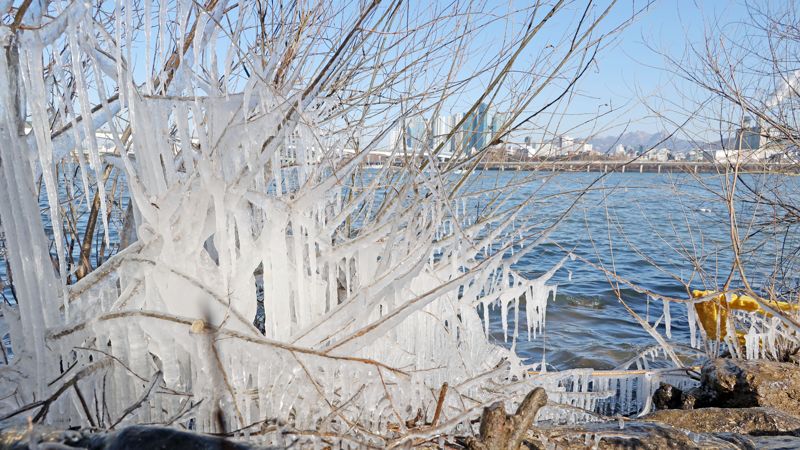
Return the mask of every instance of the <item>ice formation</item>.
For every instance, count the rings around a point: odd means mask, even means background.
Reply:
[[[281,57],[247,61],[250,78],[231,78],[231,55],[243,49],[219,50],[219,20],[228,3],[216,2],[203,14],[192,16],[193,2],[175,3],[176,53],[171,53],[163,5],[144,3],[146,64],[162,61],[168,69],[143,82],[133,66],[131,2],[119,1],[114,8],[114,36],[98,31],[88,5],[74,1],[50,11],[57,18],[48,20],[33,2],[23,29],[2,28],[5,52],[0,53],[0,124],[2,183],[0,206],[20,307],[3,307],[16,357],[12,366],[3,367],[0,416],[37,400],[46,402],[37,411],[53,424],[111,426],[120,423],[184,423],[202,431],[243,430],[266,421],[295,430],[317,430],[357,442],[384,442],[394,429],[406,432],[406,422],[421,412],[430,422],[442,384],[450,385],[440,422],[444,428],[465,425],[486,403],[501,398],[516,402],[535,385],[545,385],[554,401],[543,418],[579,420],[594,411],[631,413],[644,409],[656,383],[651,374],[593,375],[591,371],[529,373],[513,352],[490,341],[488,307],[499,306],[506,338],[521,339],[519,315],[524,304],[524,338],[533,339],[544,328],[547,300],[557,289],[547,283],[558,266],[530,281],[512,268],[539,243],[516,231],[522,207],[497,202],[490,214],[476,218],[467,202],[449,195],[460,178],[438,169],[431,154],[409,162],[400,147],[381,168],[367,170],[363,163],[383,134],[350,152],[348,138],[330,124],[343,106],[321,92],[319,81],[281,64]],[[53,227],[59,271],[53,272],[34,181],[41,174],[52,224],[62,224],[57,163],[74,155],[85,187],[102,181],[102,164],[111,164],[124,175],[134,212],[137,240],[77,282],[68,285],[61,226]],[[75,97],[66,98],[52,83],[69,73],[76,84]],[[254,324],[259,286],[263,289],[264,334]],[[117,153],[101,155],[97,134],[108,135]],[[53,129],[54,110],[68,118],[63,129]],[[28,113],[32,130],[26,135],[19,126]],[[53,68],[42,63],[56,53]]]

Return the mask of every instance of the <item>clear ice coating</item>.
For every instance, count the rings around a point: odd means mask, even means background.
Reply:
[[[21,29],[2,28],[5,52],[0,52],[0,124],[2,184],[0,206],[19,301],[18,308],[3,307],[15,354],[13,365],[0,371],[0,415],[74,385],[75,389],[56,396],[46,421],[59,425],[112,425],[137,422],[184,423],[204,432],[239,429],[268,420],[282,427],[353,435],[373,443],[421,413],[430,422],[444,382],[449,388],[440,417],[441,431],[465,425],[485,404],[499,397],[518,402],[533,386],[546,386],[553,401],[543,418],[578,421],[592,411],[626,413],[647,409],[649,394],[658,386],[656,374],[595,374],[590,370],[532,373],[513,352],[489,340],[489,307],[500,306],[505,337],[518,340],[520,308],[524,307],[526,339],[532,339],[544,330],[547,303],[557,288],[547,283],[561,263],[531,281],[512,268],[545,237],[525,234],[524,205],[510,206],[501,198],[478,217],[470,196],[455,197],[463,180],[454,166],[440,167],[432,150],[410,158],[400,140],[381,167],[367,168],[368,156],[387,135],[389,127],[374,135],[355,136],[343,122],[348,107],[329,93],[362,46],[379,44],[343,36],[342,53],[301,54],[296,47],[315,40],[312,15],[282,29],[268,51],[250,53],[254,7],[222,1],[199,13],[195,2],[145,3],[145,36],[134,36],[134,2],[121,0],[113,7],[112,32],[98,25],[90,7],[81,2],[55,3],[42,12],[33,1]],[[75,155],[85,191],[97,188],[104,239],[109,240],[104,164],[121,174],[130,197],[135,240],[78,281],[69,284],[61,226],[53,226],[59,270],[53,271],[33,180],[42,174],[50,224],[63,223],[57,164]],[[234,37],[220,30],[222,12],[239,7]],[[165,67],[151,76],[137,71],[136,64]],[[74,82],[74,93],[54,88],[67,78]],[[136,45],[144,45],[145,61],[138,60]],[[260,303],[263,323],[253,323]],[[112,151],[97,142],[102,135]]]

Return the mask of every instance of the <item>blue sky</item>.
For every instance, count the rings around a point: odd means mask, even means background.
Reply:
[[[650,133],[673,130],[707,93],[674,73],[675,68],[665,55],[679,61],[686,61],[692,45],[703,47],[706,36],[721,28],[730,33],[749,16],[745,0],[724,1],[708,0],[656,0],[626,28],[606,38],[607,46],[600,51],[594,64],[585,74],[567,105],[559,104],[554,117],[541,117],[536,124],[516,135],[538,135],[537,130],[547,130],[546,134],[567,134],[578,137],[615,135],[624,131],[644,131]],[[555,16],[529,46],[528,59],[517,62],[516,69],[542,72],[547,70],[535,56],[548,53],[547,47],[569,38],[587,4],[585,0],[566,2],[565,11]],[[490,62],[504,44],[502,37],[518,33],[528,16],[527,12],[513,17],[514,24],[501,19],[480,32],[472,44],[468,64],[463,68],[468,72]],[[607,33],[649,4],[650,0],[619,0],[610,14],[597,29],[594,37]],[[484,74],[480,80],[450,102],[448,109],[454,113],[466,111],[488,82],[489,74]],[[489,0],[482,10],[490,16],[496,12],[499,17],[511,10],[530,7],[531,2],[519,0]],[[528,112],[535,111],[559,94],[564,83],[547,89],[529,107]],[[716,135],[707,124],[694,121],[684,127],[693,135],[702,139]],[[589,19],[596,17],[608,5],[610,0],[595,0]],[[577,65],[564,69],[565,74],[573,74]],[[595,121],[598,113],[607,113]]]
[[[676,121],[685,114],[684,110],[705,93],[675,75],[659,51],[681,60],[688,45],[702,43],[708,28],[746,20],[747,10],[744,0],[656,0],[653,4],[630,25],[615,36],[613,42],[598,55],[597,64],[592,66],[581,81],[568,107],[563,105],[560,111],[568,113],[561,118],[556,130],[552,130],[552,123],[545,124],[548,130],[583,137],[594,134],[602,136],[617,134],[624,130],[654,132],[674,129],[673,123],[655,117],[648,107]],[[574,27],[588,0],[576,0],[567,4],[565,13],[555,17],[531,47],[532,54],[536,55],[549,44],[564,38],[564,31]],[[503,44],[501,37],[508,31],[518,31],[523,24],[499,20],[478,37],[470,65],[490,62],[496,54],[494,50]],[[649,0],[619,0],[599,32],[604,32],[624,21],[647,4]],[[531,2],[524,0],[487,0],[483,9],[487,12],[529,7]],[[413,13],[436,16],[438,8],[448,9],[451,0],[442,0],[443,3],[411,2]],[[481,89],[468,89],[450,107],[448,112],[462,112],[470,106]],[[532,103],[530,109],[535,111],[560,91],[554,89]],[[597,15],[610,0],[596,0],[593,14]],[[597,121],[585,123],[599,112],[607,112],[611,106],[614,110]],[[532,59],[519,64],[520,69],[537,67]],[[700,131],[703,124],[690,124],[689,129]],[[143,62],[138,60],[137,71],[143,74]],[[527,15],[521,14],[516,17],[523,21]],[[346,3],[353,8],[360,2]],[[219,46],[228,47],[221,39]]]
[[[747,8],[743,1],[657,0],[652,7],[617,37],[615,44],[600,55],[597,69],[588,73],[579,88],[581,95],[575,98],[572,107],[579,111],[596,111],[599,105],[609,104],[621,110],[604,120],[611,128],[599,134],[613,134],[622,130],[630,122],[627,129],[653,132],[670,129],[671,123],[658,119],[641,102],[646,102],[656,111],[676,120],[680,115],[679,109],[704,95],[688,82],[675,75],[670,64],[659,53],[668,54],[678,60],[683,59],[689,44],[702,44],[709,27],[719,26],[730,28],[747,19]],[[632,7],[642,5],[641,1],[626,0],[620,2],[611,20],[621,20],[631,14]],[[696,132],[699,124],[692,124]]]

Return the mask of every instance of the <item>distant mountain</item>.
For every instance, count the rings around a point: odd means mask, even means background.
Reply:
[[[608,136],[591,138],[588,142],[593,145],[595,150],[602,152],[608,152],[620,144],[626,147],[632,147],[638,150],[641,145],[644,150],[649,149],[654,146],[658,148],[665,147],[678,152],[684,152],[699,148],[709,148],[711,144],[704,142],[694,142],[679,138],[675,136],[668,138],[669,133],[665,132],[649,133],[641,131],[631,131],[618,136]]]

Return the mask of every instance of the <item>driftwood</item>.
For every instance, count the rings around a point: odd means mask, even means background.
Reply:
[[[520,450],[524,437],[532,424],[539,409],[547,403],[547,395],[544,389],[540,387],[531,391],[522,402],[514,415],[506,415],[504,403],[498,402],[488,407],[484,408],[481,419],[479,438],[468,438],[467,447],[471,450]]]

